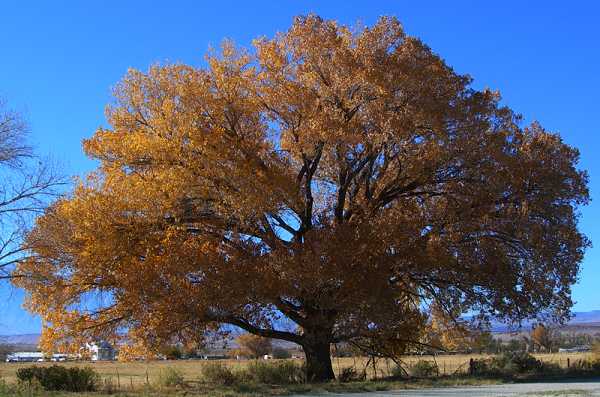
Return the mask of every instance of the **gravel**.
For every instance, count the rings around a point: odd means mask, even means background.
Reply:
[[[387,397],[391,396],[402,397],[510,397],[518,396],[538,397],[556,397],[560,396],[587,397],[596,396],[600,397],[600,379],[594,381],[586,382],[534,383],[511,384],[469,387],[439,388],[407,390],[401,390],[380,392],[360,393],[350,393],[340,394],[334,393],[320,394],[320,396],[337,397],[357,397],[361,396],[368,397]]]

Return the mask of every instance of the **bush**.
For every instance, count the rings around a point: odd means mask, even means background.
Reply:
[[[46,392],[37,379],[33,379],[30,383],[28,382],[23,382],[19,381],[14,387],[7,387],[6,383],[1,391],[5,394],[0,394],[0,396],[29,396],[27,397],[36,396],[45,396]]]
[[[568,369],[569,372],[576,373],[588,373],[596,375],[600,375],[600,360],[587,360],[577,360],[571,363],[571,365]]]
[[[201,370],[203,378],[208,382],[219,385],[223,385],[227,386],[232,385],[236,382],[236,377],[229,367],[221,363],[216,362],[214,363],[207,363],[203,365]]]
[[[158,381],[159,385],[167,387],[184,386],[185,384],[183,373],[179,370],[175,368],[168,368],[159,374]]]
[[[407,376],[408,374],[405,368],[398,364],[394,365],[391,371],[391,376],[394,378],[403,378]]]
[[[432,361],[424,360],[419,360],[413,364],[409,367],[409,371],[412,376],[419,377],[431,377],[439,374],[439,369],[436,363]]]
[[[281,348],[277,347],[272,349],[272,354],[273,358],[278,359],[287,359],[291,358],[291,354],[288,350]]]
[[[506,352],[499,356],[488,359],[472,360],[470,367],[470,374],[477,376],[511,376],[517,374],[534,373],[556,371],[560,369],[550,364],[544,364],[526,352]]]
[[[42,388],[49,391],[65,391],[78,392],[95,391],[98,386],[100,377],[92,368],[86,367],[85,368],[73,367],[68,368],[61,366],[54,365],[49,367],[41,367],[33,366],[19,369],[16,374],[19,382],[31,385],[38,381]]]
[[[491,371],[490,366],[492,360],[486,359],[477,359],[470,361],[469,374],[476,376],[485,376],[490,375]]]
[[[166,359],[171,360],[178,360],[182,358],[183,356],[183,350],[178,346],[167,346],[162,349],[161,348],[161,353]]]
[[[291,361],[283,361],[270,363],[262,361],[258,361],[249,364],[244,372],[244,376],[257,383],[274,384],[295,384],[304,382],[305,374],[304,369],[299,365]]]
[[[542,362],[539,372],[545,375],[559,375],[563,373],[563,370],[558,363]]]
[[[500,356],[502,362],[508,363],[508,364],[516,369],[517,373],[523,374],[529,372],[535,372],[539,371],[542,367],[542,362],[534,357],[530,354],[525,352],[514,352],[512,353],[506,353]]]
[[[338,381],[343,383],[355,381],[361,381],[365,380],[367,374],[363,371],[359,373],[358,373],[354,367],[345,367],[341,372],[338,377]]]

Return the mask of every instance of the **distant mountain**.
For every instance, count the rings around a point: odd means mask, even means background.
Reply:
[[[587,325],[596,327],[600,327],[600,310],[592,310],[594,311],[580,312],[574,312],[573,318],[568,322],[567,326],[580,326]],[[18,335],[0,335],[0,344],[21,345],[33,345],[37,346],[39,342],[40,334],[22,334]],[[504,333],[512,330],[507,325],[500,322],[492,322],[492,332],[499,333]],[[223,344],[223,340],[217,343],[211,348],[216,348],[218,343],[220,345],[219,349],[225,347],[232,348],[238,347],[232,337],[232,339]],[[274,341],[276,346],[288,348],[295,347],[296,345],[292,343],[283,341]],[[532,324],[529,322],[524,322],[522,325],[521,330],[529,330]]]
[[[21,345],[33,345],[37,346],[40,338],[40,334],[22,334],[20,335],[10,335],[0,336],[0,344]]]
[[[591,325],[600,325],[600,310],[592,310],[594,311],[582,312],[573,312],[573,318],[565,325],[568,326]],[[492,332],[499,333],[503,333],[515,330],[513,327],[512,330],[509,326],[499,321],[492,321],[491,328]],[[526,321],[522,323],[521,330],[529,330],[534,323]]]
[[[568,323],[570,324],[591,323],[600,323],[600,310],[592,310],[594,311],[584,312],[576,312],[574,313],[575,317]]]

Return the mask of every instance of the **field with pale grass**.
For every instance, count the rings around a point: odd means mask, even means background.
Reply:
[[[194,383],[202,381],[201,366],[215,361],[195,360],[172,360],[174,361],[102,362],[70,362],[60,363],[60,365],[71,366],[89,366],[95,369],[102,377],[104,382],[111,382],[118,390],[136,389],[145,385],[152,385],[156,384],[162,373],[171,368],[177,369],[183,376],[186,382]],[[344,368],[353,367],[358,371],[366,369],[368,378],[382,378],[391,375],[395,365],[391,360],[378,359],[375,365],[366,358],[334,358],[332,360],[335,373],[339,374]],[[459,375],[467,372],[470,358],[476,359],[487,357],[484,355],[440,355],[435,357],[429,356],[409,356],[404,358],[404,363],[408,366],[419,360],[434,360],[437,364],[441,375]],[[591,358],[591,353],[569,353],[567,354],[535,354],[536,358],[546,362],[556,363],[565,368],[568,362],[573,363],[578,360]],[[0,378],[9,383],[16,383],[16,370],[33,365],[48,366],[55,363],[0,363]],[[246,366],[252,361],[246,360],[218,360],[222,363],[234,369]],[[300,364],[302,360],[297,360]]]

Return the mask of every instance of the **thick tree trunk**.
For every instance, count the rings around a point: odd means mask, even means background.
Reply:
[[[324,382],[334,380],[335,376],[333,371],[330,353],[330,344],[328,339],[322,340],[313,340],[304,342],[303,347],[306,358],[306,373],[308,382]]]

